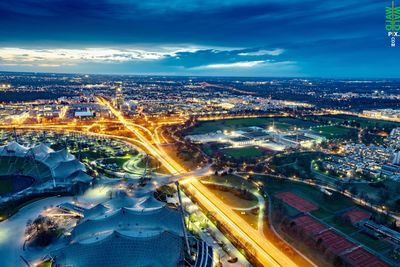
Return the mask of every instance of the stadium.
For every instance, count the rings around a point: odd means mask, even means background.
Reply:
[[[152,194],[139,197],[130,197],[122,192],[112,199],[88,209],[81,210],[82,214],[82,219],[65,239],[65,246],[50,253],[46,258],[51,259],[53,266],[71,266],[75,267],[86,266],[172,266],[189,266],[204,267],[213,266],[213,248],[187,234],[180,210],[170,207],[154,198]]]
[[[45,190],[50,188],[70,186],[79,183],[89,184],[93,178],[87,174],[85,166],[72,155],[64,149],[56,151],[44,144],[28,147],[23,146],[14,141],[0,147],[0,197],[9,196],[24,192],[30,188],[34,188],[38,190]]]

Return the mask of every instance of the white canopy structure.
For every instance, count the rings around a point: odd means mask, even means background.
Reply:
[[[15,174],[11,172],[19,171],[28,176],[33,176],[39,183],[52,178],[55,182],[90,182],[93,178],[85,173],[86,169],[84,165],[71,154],[64,149],[57,151],[55,151],[43,143],[32,147],[26,147],[21,145],[14,141],[13,141],[4,146],[0,146],[0,158],[14,158],[14,160],[9,161],[6,175]],[[28,166],[35,162],[38,162],[47,167],[47,169],[42,167],[38,168],[34,166]]]
[[[134,266],[173,267],[180,266],[184,257],[183,253],[184,249],[184,242],[182,237],[176,235],[166,231],[153,233],[128,234],[116,231],[108,233],[110,234],[102,239],[96,239],[92,242],[79,242],[71,244],[66,247],[51,253],[52,258],[55,260],[55,266],[64,266],[83,267],[88,266],[105,267],[114,266],[125,267]]]
[[[141,210],[148,209],[158,208],[162,207],[166,205],[166,203],[156,200],[153,196],[148,193],[147,194],[139,197],[130,197],[123,193],[121,193],[117,195],[117,196],[110,200],[104,203],[104,205],[112,210],[117,210],[124,207],[129,208],[137,209]]]
[[[108,216],[103,216],[98,219],[92,219],[84,221],[75,227],[71,234],[71,242],[78,242],[111,233],[111,232],[118,231],[141,233],[152,232],[159,232],[168,231],[177,235],[183,237],[183,226],[181,222],[181,214],[176,210],[164,206],[157,209],[150,209],[138,210],[126,208],[122,208]]]
[[[157,201],[152,193],[138,197],[132,197],[121,191],[113,198],[84,211],[82,220],[75,227],[65,240],[65,247],[55,250],[48,255],[53,261],[53,266],[67,266],[76,267],[97,266],[118,267],[122,266],[165,267],[188,266],[188,254],[185,248],[185,231],[180,210],[168,207],[164,202]],[[195,260],[189,256],[190,265],[197,267],[211,267],[213,263],[213,248],[201,241],[192,238],[191,245],[197,251]]]

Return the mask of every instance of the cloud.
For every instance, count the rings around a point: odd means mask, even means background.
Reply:
[[[261,60],[257,60],[259,61],[243,61],[231,63],[211,64],[195,67],[192,69],[217,69],[236,68],[251,68],[265,63],[267,61]]]
[[[192,75],[222,76],[226,77],[230,76],[251,77],[271,77],[294,76],[301,76],[299,65],[296,61],[283,61],[261,60],[256,61],[242,61],[227,63],[221,63],[211,64],[195,67],[185,69],[186,72]]]
[[[138,48],[117,49],[115,48],[93,48],[71,49],[43,49],[7,47],[0,48],[0,61],[2,65],[9,64],[19,64],[34,63],[38,66],[53,67],[57,67],[62,65],[66,65],[93,62],[91,63],[119,63],[137,61],[155,61],[163,59],[167,57],[175,57],[181,53],[193,53],[205,48],[204,47],[186,46],[169,46],[165,47],[156,47],[148,49]]]
[[[285,49],[270,49],[230,47],[184,44],[172,44],[154,45],[137,45],[133,47],[126,47],[122,46],[118,48],[113,47],[77,48],[40,48],[0,47],[0,65],[10,70],[37,71],[79,72],[102,73],[144,73],[148,74],[155,73],[168,73],[188,75],[207,75],[219,73],[224,76],[239,75],[268,75],[272,73],[276,75],[291,74],[297,70],[297,64],[279,56]]]
[[[0,47],[0,63],[5,64],[29,64],[41,67],[56,67],[86,63],[113,64],[135,62],[158,61],[177,66],[191,67],[218,68],[229,68],[233,67],[240,68],[252,67],[264,63],[266,59],[265,56],[271,55],[278,56],[284,49],[266,50],[259,50],[228,47],[176,44],[174,45],[150,46],[152,45],[121,48],[104,47],[88,48],[36,48]],[[236,63],[238,55],[243,56],[252,56],[250,60],[246,58],[242,61]],[[255,60],[254,56],[258,57]]]
[[[48,68],[46,67],[51,68],[56,68],[62,66],[58,64],[52,64],[42,63],[44,64],[39,64],[36,66],[41,67]]]
[[[238,53],[238,55],[243,56],[263,56],[267,55],[272,56],[278,56],[284,53],[284,49],[275,49],[273,50],[260,50],[248,52],[244,52]]]

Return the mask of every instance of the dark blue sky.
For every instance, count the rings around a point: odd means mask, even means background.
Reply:
[[[399,57],[400,53],[400,37],[396,48],[391,48],[385,27],[385,7],[390,5],[390,0],[345,0],[341,1],[327,0],[288,0],[284,1],[272,0],[235,0],[231,1],[223,0],[139,0],[0,0],[0,70],[66,72],[190,75],[259,76],[364,77],[400,77]]]

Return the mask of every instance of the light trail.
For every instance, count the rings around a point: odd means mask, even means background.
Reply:
[[[241,241],[242,245],[250,246],[255,252],[253,256],[257,258],[264,266],[297,266],[297,264],[275,246],[267,239],[259,235],[259,232],[250,226],[237,214],[208,190],[208,189],[195,179],[188,178],[182,183],[197,200],[200,204],[208,210],[217,214],[219,219],[228,227],[232,234]],[[160,147],[157,148],[136,129],[133,124],[127,121],[121,113],[117,110],[106,100],[100,97],[96,97],[97,101],[104,106],[108,107],[111,111],[120,121],[125,127],[137,136],[144,146],[153,156],[159,160],[172,175],[181,174],[185,172],[184,168],[176,162]],[[157,142],[151,133],[150,136],[157,145]]]
[[[253,228],[243,219],[212,193],[208,188],[203,185],[196,179],[188,177],[189,175],[184,168],[172,159],[163,149],[160,145],[159,138],[156,131],[155,135],[148,129],[138,124],[130,122],[104,98],[96,97],[97,101],[111,111],[117,119],[113,123],[120,123],[128,130],[136,136],[138,140],[111,134],[106,134],[103,136],[115,137],[126,140],[130,142],[135,141],[141,145],[146,151],[160,161],[163,166],[172,174],[182,176],[181,183],[196,199],[198,203],[208,211],[214,213],[221,224],[225,225],[230,233],[238,239],[240,244],[253,256],[259,260],[263,266],[298,266],[294,261],[266,238]],[[69,123],[62,125],[50,124],[46,127],[76,132],[77,126],[83,129],[88,127],[88,125],[79,125]],[[46,125],[31,125],[31,129],[44,129]],[[150,140],[145,137],[143,133],[149,136]],[[87,134],[99,135],[103,134],[89,133]],[[9,127],[13,127],[8,124],[5,128]],[[158,127],[153,130],[157,131]],[[194,175],[197,177],[202,175]]]
[[[182,177],[181,184],[186,187],[199,203],[209,211],[215,213],[222,224],[228,226],[231,233],[245,243],[245,248],[254,248],[255,253],[253,255],[258,259],[266,266],[298,266],[291,259],[271,243],[268,239],[261,237],[259,233],[249,226],[239,215],[235,213],[203,185],[195,179],[189,178],[183,167],[174,161],[159,145],[159,137],[155,136],[150,130],[138,124],[127,121],[120,112],[115,109],[104,99],[97,98],[99,102],[110,109],[117,118],[116,120],[110,120],[109,123],[121,123],[140,140],[120,136],[113,134],[103,134],[104,136],[116,138],[138,143],[162,163],[165,168],[173,174],[178,174]],[[17,128],[21,129],[25,128],[38,129],[43,130],[44,128],[57,129],[73,132],[82,132],[73,129],[88,127],[87,125],[65,124],[61,125],[53,123],[36,125],[0,125],[0,128]],[[370,207],[381,213],[387,212],[384,208],[372,205],[361,199],[356,198],[346,191],[344,194],[363,205]],[[219,120],[228,118],[230,116],[219,116],[217,117],[209,117],[199,118],[199,120],[207,120],[212,119]],[[148,134],[151,139],[151,143],[147,138],[142,135],[141,131]],[[330,110],[322,113],[326,114],[334,114],[338,112]],[[388,214],[392,217],[399,220],[399,217],[394,214]],[[336,190],[334,188],[326,186],[325,189]],[[240,117],[261,117],[254,115],[255,116],[239,116]],[[101,134],[88,133],[88,134],[101,135]],[[288,114],[283,114],[283,116],[288,116]],[[154,147],[155,144],[159,148]],[[197,177],[201,175],[194,175]]]
[[[132,124],[126,120],[122,114],[117,110],[106,100],[104,98],[96,97],[99,103],[100,103],[104,106],[108,107],[111,111],[120,121],[127,129],[134,133],[137,138],[142,142],[146,150],[150,152],[154,157],[158,159],[171,174],[175,175],[186,171],[182,167],[169,157],[164,151],[160,151],[154,147],[152,143],[147,140]],[[152,139],[154,137],[151,135]]]
[[[260,236],[259,232],[253,228],[244,220],[239,216],[228,206],[216,197],[203,185],[195,179],[191,179],[189,184],[187,187],[188,191],[203,205],[203,207],[210,211],[214,211],[218,217],[218,219],[228,226],[234,236],[240,238],[244,245],[249,244],[255,251],[254,255],[264,266],[298,266],[290,258],[277,248],[270,242],[262,236]],[[245,249],[249,249],[247,246]]]

